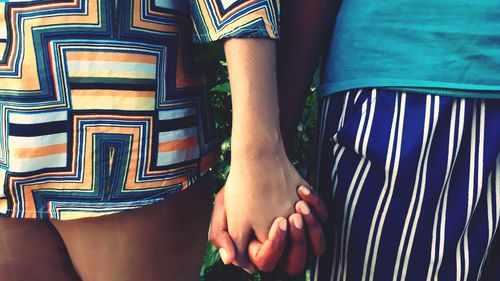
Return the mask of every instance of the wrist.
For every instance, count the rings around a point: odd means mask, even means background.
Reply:
[[[272,135],[260,136],[256,135],[256,137],[246,138],[233,137],[231,147],[231,155],[232,163],[237,163],[241,161],[253,160],[260,159],[268,157],[275,157],[285,155],[285,150],[283,141],[279,132]]]

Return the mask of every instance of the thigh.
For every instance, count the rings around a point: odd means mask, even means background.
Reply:
[[[79,279],[73,268],[63,242],[49,221],[39,220],[0,218],[0,272],[1,280],[17,281],[51,281],[55,280],[66,281],[75,281]]]
[[[199,280],[199,272],[207,239],[207,235],[212,203],[211,189],[204,179],[196,184],[178,194],[159,203],[132,211],[107,216],[69,221],[52,221],[65,243],[75,268],[84,281],[132,281]]]

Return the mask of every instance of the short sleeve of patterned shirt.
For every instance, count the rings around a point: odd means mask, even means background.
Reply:
[[[187,188],[214,164],[218,157],[217,146],[211,117],[202,66],[192,60],[192,40],[204,42],[233,37],[277,37],[276,5],[271,1],[204,0],[80,0],[7,0],[0,3],[0,215],[16,218],[73,219],[104,215],[128,210],[155,203]]]

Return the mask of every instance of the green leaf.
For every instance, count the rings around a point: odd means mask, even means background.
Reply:
[[[223,92],[227,93],[230,92],[230,86],[229,82],[224,82],[226,83],[219,84],[210,89],[210,91]]]

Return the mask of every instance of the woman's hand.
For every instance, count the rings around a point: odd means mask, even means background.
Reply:
[[[298,199],[295,189],[300,185],[307,185],[294,168],[286,156],[280,131],[276,70],[276,42],[272,40],[248,38],[243,39],[235,38],[224,41],[224,48],[228,65],[228,70],[231,86],[232,108],[231,167],[226,186],[225,200],[229,233],[235,243],[236,251],[236,258],[240,266],[250,268],[250,263],[247,256],[247,249],[250,236],[254,234],[261,241],[266,240],[272,221],[277,217],[283,216],[287,217],[294,212],[294,204]],[[286,230],[288,221],[284,218],[277,224]]]
[[[249,241],[254,234],[261,243],[267,240],[272,223],[278,217],[288,218],[294,211],[295,203],[300,200],[297,194],[297,187],[301,185],[309,186],[307,182],[300,176],[287,157],[281,142],[276,146],[271,145],[261,148],[251,147],[241,154],[233,153],[231,168],[226,184],[225,193],[225,204],[227,215],[228,231],[235,244],[236,250],[236,259],[243,268],[248,261],[247,252]],[[287,231],[287,220],[283,218],[278,225],[282,231]]]
[[[262,272],[272,272],[278,264],[285,272],[291,275],[297,275],[304,271],[306,265],[308,248],[317,256],[321,255],[325,249],[325,239],[320,221],[325,222],[328,216],[327,209],[323,202],[315,191],[307,188],[301,185],[296,192],[301,200],[295,204],[295,213],[288,217],[288,232],[281,231],[278,225],[285,219],[281,216],[274,220],[269,233],[269,237],[266,241],[262,242],[255,239],[251,240],[248,247],[248,257],[258,270]],[[226,210],[224,203],[225,186],[219,192],[215,198],[209,236],[210,240],[219,251],[222,261],[226,264],[232,264],[235,260],[235,251],[234,244],[228,233]],[[247,266],[246,270],[251,272],[255,269]]]

